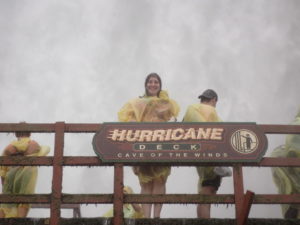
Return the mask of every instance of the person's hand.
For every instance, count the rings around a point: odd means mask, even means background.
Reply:
[[[41,148],[40,146],[36,141],[32,140],[29,142],[29,144],[27,150],[25,151],[25,155],[29,155],[34,154],[39,152]]]
[[[9,155],[13,156],[24,156],[24,152],[16,152]]]
[[[17,155],[19,154],[19,150],[18,152],[17,150],[14,146],[10,144],[10,145],[7,146],[4,150],[4,156],[12,156]]]

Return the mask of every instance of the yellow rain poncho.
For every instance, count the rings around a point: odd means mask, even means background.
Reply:
[[[142,212],[137,212],[132,205],[133,204],[124,204],[123,206],[123,210],[124,218],[142,218],[144,217]],[[128,186],[125,186],[124,189],[124,193],[128,194],[132,194],[134,193],[132,189]],[[113,208],[111,209],[102,216],[104,217],[113,217]]]
[[[4,178],[4,183],[2,189],[3,194],[33,194],[35,191],[36,182],[37,178],[37,167],[29,166],[0,166],[0,176]],[[5,218],[17,217],[17,211],[18,207],[30,208],[30,204],[1,204],[0,209],[2,209],[5,214]],[[31,140],[27,138],[21,138],[18,140],[11,142],[11,145],[15,147],[19,153],[24,153],[26,150]],[[42,146],[40,150],[36,153],[29,155],[25,156],[44,156],[48,154],[50,150],[48,146]]]
[[[176,118],[179,112],[179,107],[177,103],[173,100],[169,98],[166,91],[160,91],[159,97],[149,97],[147,96],[131,100],[122,107],[118,114],[119,121],[122,122],[165,122],[169,121],[172,117]],[[154,179],[165,178],[169,176],[172,167],[156,166],[138,166],[133,168],[134,172],[138,176],[141,183],[148,183]]]
[[[300,194],[300,167],[273,167],[272,169],[273,179],[277,187],[280,194]],[[288,157],[295,158],[300,158],[300,135],[287,135],[285,145],[279,146],[272,152],[271,157],[280,157],[284,158]],[[291,210],[295,211],[298,210],[297,218],[300,218],[300,204],[282,204],[282,210],[283,216],[286,217],[287,215],[286,213]],[[292,125],[300,125],[300,110]]]
[[[200,103],[196,103],[189,106],[184,117],[183,121],[186,122],[221,122],[221,120],[218,116],[215,107],[214,107],[210,105]],[[197,171],[200,179],[199,178],[198,187],[198,191],[202,190],[201,189],[201,185],[204,180],[211,180],[216,179],[217,175],[214,171],[214,167],[197,167]]]

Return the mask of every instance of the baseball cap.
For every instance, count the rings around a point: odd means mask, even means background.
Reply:
[[[198,98],[200,98],[200,99],[204,97],[209,99],[216,98],[216,100],[218,100],[218,96],[216,92],[215,91],[211,89],[208,89],[204,91]]]

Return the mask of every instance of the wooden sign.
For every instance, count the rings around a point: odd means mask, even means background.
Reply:
[[[95,153],[105,162],[170,162],[174,161],[191,162],[207,161],[218,162],[222,161],[229,162],[259,162],[265,153],[267,146],[267,139],[265,135],[255,123],[180,123],[176,122],[172,123],[135,123],[106,123],[102,124],[101,128],[95,135],[93,139],[93,145]]]

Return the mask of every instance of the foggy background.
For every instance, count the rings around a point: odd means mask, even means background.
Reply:
[[[293,120],[299,108],[300,61],[300,0],[250,0],[246,1],[228,0],[88,0],[23,0],[0,0],[0,93],[1,123],[16,123],[22,121],[30,123],[53,123],[59,121],[70,123],[100,123],[117,121],[117,112],[130,99],[142,95],[144,91],[144,80],[147,74],[155,72],[161,75],[164,89],[168,90],[170,97],[176,100],[182,108],[178,119],[180,122],[188,105],[198,102],[197,96],[205,89],[212,88],[220,95],[217,110],[223,121],[238,122],[255,122],[259,124],[288,124]],[[63,193],[113,193],[113,169],[108,167],[64,167]],[[174,167],[167,183],[167,193],[197,193],[197,184],[198,178],[195,168]],[[244,173],[244,188],[258,193],[276,193],[269,168],[245,168]],[[94,134],[67,134],[65,141],[65,155],[95,156],[91,142]],[[196,205],[164,205],[161,217],[196,217]],[[282,217],[279,205],[252,205],[250,217]],[[51,189],[52,168],[41,167],[36,193],[49,193]],[[82,205],[82,216],[87,217],[100,217],[112,205]],[[212,217],[234,217],[234,206],[214,205],[212,209]],[[131,168],[126,168],[124,183],[131,186],[137,194],[140,190],[137,177],[132,174]],[[53,156],[54,134],[33,134],[32,138],[41,144],[51,146]],[[266,156],[277,146],[284,143],[284,135],[269,135],[269,146]],[[232,178],[224,178],[218,193],[233,193]],[[30,211],[29,217],[49,217],[49,210],[35,210]],[[5,147],[15,136],[1,133],[0,138],[1,149]],[[68,218],[72,215],[70,210],[63,210],[61,215]]]

